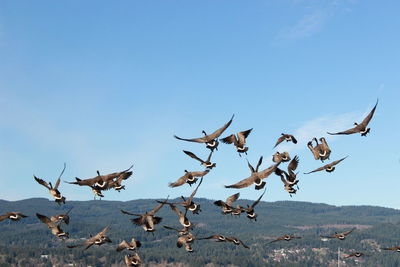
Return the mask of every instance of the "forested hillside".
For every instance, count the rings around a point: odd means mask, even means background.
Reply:
[[[203,237],[215,234],[234,236],[242,240],[250,249],[230,243],[219,243],[207,240],[198,240],[193,243],[194,252],[190,253],[176,247],[177,234],[162,228],[163,224],[181,229],[175,213],[165,205],[157,215],[164,218],[153,233],[145,233],[142,228],[135,225],[129,220],[132,216],[121,214],[121,209],[136,213],[143,213],[154,208],[158,203],[151,199],[137,200],[125,202],[100,200],[94,201],[70,201],[60,207],[48,199],[36,198],[13,202],[0,200],[0,215],[10,211],[19,211],[30,216],[18,222],[4,221],[0,223],[0,266],[86,266],[123,266],[123,257],[127,252],[116,253],[115,248],[122,239],[129,240],[133,237],[141,241],[142,245],[138,252],[145,264],[179,266],[228,266],[328,266],[337,266],[338,247],[342,256],[355,251],[363,251],[367,256],[357,258],[341,259],[343,266],[400,266],[400,254],[392,251],[381,251],[380,248],[400,245],[400,211],[381,207],[361,206],[352,206],[338,207],[322,204],[289,201],[269,202],[262,202],[256,207],[257,221],[251,221],[244,215],[237,217],[229,215],[222,215],[220,209],[212,204],[212,200],[196,199],[203,211],[198,215],[188,214],[189,219],[196,225],[192,232],[196,237]],[[70,239],[64,242],[53,236],[45,225],[38,220],[35,214],[39,213],[49,216],[65,212],[72,207],[70,224],[61,227],[70,234]],[[113,242],[109,245],[94,246],[85,251],[81,248],[67,249],[66,245],[76,244],[99,232],[107,225],[111,225],[109,236]],[[320,234],[326,235],[348,230],[356,226],[355,231],[344,240],[333,239],[328,241],[321,241]],[[303,237],[289,242],[283,241],[268,244],[272,239],[285,234],[293,234]],[[239,200],[238,204],[245,206],[253,201]]]

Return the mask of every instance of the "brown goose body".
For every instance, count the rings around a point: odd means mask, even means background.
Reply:
[[[226,144],[234,144],[235,148],[241,157],[241,153],[245,153],[247,156],[248,147],[244,146],[246,145],[246,139],[251,132],[252,131],[252,127],[251,129],[244,131],[239,132],[235,135],[236,134],[232,134],[226,137],[221,139],[221,143],[222,142]]]
[[[289,241],[294,239],[298,239],[302,238],[300,236],[290,235],[287,234],[279,237],[278,237],[275,239],[269,242],[270,243],[272,243],[280,241]]]
[[[277,152],[273,155],[272,160],[272,161],[276,163],[287,162],[291,160],[291,158],[288,152],[282,152],[284,153]]]
[[[229,196],[226,200],[226,202],[219,200],[214,202],[214,205],[218,206],[222,208],[222,213],[225,214],[231,213],[234,209],[232,206],[233,202],[234,202],[239,198],[240,194],[241,193],[236,193],[236,194]]]
[[[360,252],[356,252],[352,253],[348,255],[344,256],[344,260],[345,259],[349,258],[354,257],[358,258],[365,255],[364,253]]]
[[[296,139],[293,135],[282,133],[280,137],[277,140],[276,145],[275,143],[274,148],[284,141],[289,142],[294,142],[292,143],[297,144],[297,140]]]
[[[183,200],[182,202],[178,202],[172,203],[167,202],[166,204],[180,205],[184,207],[186,211],[188,210],[192,212],[194,214],[199,214],[200,210],[201,212],[200,204],[197,204],[193,202],[193,199],[200,185],[202,184],[203,178],[201,178],[199,183],[196,188],[189,197],[190,198],[185,199],[182,195],[181,197]],[[161,203],[162,202],[157,201],[157,202]]]
[[[327,133],[331,135],[348,135],[358,133],[362,134],[360,135],[362,136],[368,136],[366,135],[370,132],[370,128],[367,128],[368,125],[373,116],[377,106],[378,102],[378,100],[377,100],[375,105],[368,115],[367,115],[361,123],[354,123],[355,127],[349,129],[344,131],[334,133],[328,132]]]
[[[54,198],[55,202],[61,205],[61,203],[65,204],[66,197],[65,199],[65,197],[61,195],[60,191],[58,189],[61,180],[60,180],[65,170],[66,166],[65,162],[64,164],[64,167],[59,177],[58,178],[54,187],[53,186],[51,182],[47,183],[47,182],[39,178],[34,175],[34,179],[41,185],[45,187],[49,190],[50,195]]]
[[[127,255],[126,254],[124,258],[126,266],[129,267],[136,266],[140,266],[142,262],[141,258],[140,257],[136,252],[135,254]]]
[[[125,249],[132,251],[136,249],[141,247],[141,242],[133,238],[132,238],[130,242],[128,243],[127,241],[123,240],[117,247],[116,251],[120,252],[121,251]]]
[[[18,221],[24,218],[29,217],[20,212],[8,212],[0,216],[0,222],[5,220],[8,219],[12,221]]]
[[[84,250],[86,250],[92,246],[95,245],[100,246],[106,243],[110,243],[112,242],[107,235],[107,233],[110,229],[110,226],[106,226],[102,231],[91,237],[82,243],[77,245],[70,246],[66,246],[69,248],[73,248],[82,246],[86,246]]]
[[[185,169],[185,174],[178,179],[177,181],[169,183],[169,187],[175,187],[180,186],[186,183],[187,183],[190,185],[191,185],[197,182],[198,178],[202,177],[209,173],[209,170],[201,171],[190,172],[186,170]]]
[[[69,224],[69,220],[70,220],[69,214],[72,209],[73,208],[69,209],[65,214],[60,214],[51,216],[50,219],[52,222],[57,223],[62,221],[68,225]]]
[[[183,150],[184,153],[190,157],[194,159],[195,159],[200,162],[202,166],[206,167],[207,169],[211,169],[215,167],[216,167],[216,163],[212,163],[211,160],[211,156],[212,158],[213,151],[210,152],[208,158],[206,160],[202,160],[202,159],[198,157],[193,153],[192,152]]]
[[[251,220],[257,221],[257,215],[254,210],[255,206],[259,203],[266,191],[266,189],[264,189],[264,191],[260,197],[255,201],[254,201],[250,207],[248,204],[247,208],[243,208],[243,212],[244,210],[247,214],[247,218],[249,218]]]
[[[51,221],[47,216],[37,213],[36,214],[36,215],[40,221],[47,225],[50,230],[51,230],[52,234],[61,239],[64,239],[69,238],[69,234],[68,233],[63,231],[57,223]]]
[[[339,160],[334,161],[330,163],[316,169],[307,173],[303,173],[306,174],[308,174],[316,172],[325,170],[325,171],[329,172],[333,172],[335,169],[335,167],[334,166],[338,164],[342,161],[348,157],[348,156],[345,157]]]
[[[309,148],[313,155],[315,160],[321,160],[322,162],[330,157],[331,151],[327,143],[325,138],[321,137],[320,139],[321,143],[318,143],[318,142],[317,138],[314,137],[311,141],[307,143],[307,147]],[[313,147],[312,141],[316,141],[316,145],[314,146]]]
[[[187,139],[179,137],[175,135],[173,136],[177,139],[190,142],[205,143],[207,148],[211,150],[212,151],[217,148],[219,143],[217,139],[230,125],[231,124],[234,117],[234,114],[231,119],[223,126],[215,131],[211,134],[207,135],[205,131],[203,130],[204,137],[199,138]]]
[[[335,238],[341,240],[346,240],[344,239],[356,229],[354,228],[350,230],[345,232],[340,233],[336,233],[333,235],[327,236],[323,235],[319,235],[322,237],[325,238],[333,239]]]
[[[241,245],[246,248],[249,249],[249,247],[243,243],[244,242],[239,239],[235,237],[226,237],[226,241],[229,242],[230,242],[238,246]]]

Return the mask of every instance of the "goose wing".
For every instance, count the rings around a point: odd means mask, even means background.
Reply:
[[[66,167],[66,163],[64,163],[64,167],[57,180],[55,185],[54,189],[58,189],[58,188],[60,184],[61,175],[62,176],[64,172]]]
[[[236,136],[233,134],[230,135],[224,138],[220,139],[221,141],[222,142],[226,144],[232,144],[232,143],[236,145],[237,143],[238,145],[238,142]]]
[[[251,172],[252,173],[256,172],[256,171],[252,165],[251,165],[247,159],[246,158],[248,166]]]
[[[314,170],[303,174],[309,174],[320,171],[327,169],[325,168],[330,166],[327,166],[330,164],[327,164]]]
[[[259,203],[266,191],[266,188],[265,188],[263,193],[251,206],[251,208],[253,208]]]
[[[257,173],[260,179],[262,179],[266,178],[271,174],[274,172],[275,172],[276,168],[280,165],[280,162],[279,162],[276,164],[272,165],[266,169]]]
[[[47,182],[39,178],[34,175],[34,179],[40,184],[50,190],[51,188]]]
[[[288,173],[293,172],[297,169],[299,161],[299,157],[296,155],[290,162],[288,166],[288,170],[290,172]]]
[[[204,163],[204,161],[198,157],[193,153],[192,152],[183,150],[184,153],[190,157],[199,161],[202,163]]]
[[[374,107],[370,112],[359,125],[360,125],[364,128],[368,125],[373,116],[377,106],[378,102],[378,99]]]
[[[191,203],[193,199],[197,192],[197,191],[203,180],[203,178],[201,178],[199,183],[196,188],[192,193],[188,199],[187,198],[187,203]]]
[[[116,251],[120,252],[121,251],[125,249],[130,247],[130,245],[126,242],[128,241],[123,240],[117,247]]]
[[[235,194],[230,196],[226,199],[226,203],[228,206],[232,206],[233,202],[234,202],[239,198],[240,194],[241,193],[237,193]]]
[[[331,167],[336,165],[348,157],[348,156],[345,157],[339,160],[334,161],[329,164],[326,165],[326,167]]]
[[[274,148],[279,145],[279,144],[285,140],[286,136],[286,134],[284,135],[282,135],[278,138],[276,143],[273,148]]]
[[[237,134],[238,138],[238,142],[240,145],[244,145],[246,143],[246,139],[251,132],[252,131],[252,127],[251,129],[244,131],[240,132]]]
[[[343,231],[343,235],[347,236],[348,235],[353,232],[356,228],[352,228],[351,230],[344,232]]]
[[[234,117],[234,114],[233,114],[230,120],[223,126],[207,136],[209,140],[210,141],[219,137],[230,125],[231,124]]]
[[[230,185],[225,185],[225,188],[238,188],[238,189],[247,187],[253,184],[257,177],[256,175],[252,174],[251,176],[240,181],[234,184]]]
[[[258,172],[258,170],[261,165],[263,160],[263,156],[261,156],[257,164],[256,168],[256,172]]]
[[[360,128],[358,124],[357,126],[344,131],[334,133],[328,132],[327,133],[331,135],[347,135],[351,134],[358,133]]]
[[[9,214],[7,213],[8,214],[0,215],[0,222],[5,220],[9,218]]]
[[[152,216],[156,214],[165,204],[168,199],[168,196],[167,199],[163,202],[162,202],[152,210],[147,213],[147,214]]]
[[[191,175],[194,177],[202,177],[209,173],[209,170],[204,170],[206,171],[201,171],[191,172]]]
[[[285,236],[281,236],[277,238],[269,242],[269,243],[273,243],[279,241],[284,240]]]
[[[169,183],[169,187],[175,187],[180,186],[186,183],[186,182],[189,177],[189,173],[186,173],[186,174],[180,177],[177,181]]]

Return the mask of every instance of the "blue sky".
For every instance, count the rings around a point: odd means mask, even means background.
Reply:
[[[156,1],[65,1],[0,1],[0,154],[0,198],[11,200],[48,196],[47,191],[33,180],[33,174],[47,180],[56,180],[65,161],[68,165],[62,179],[72,181],[75,176],[86,178],[95,176],[98,169],[103,174],[124,169],[134,163],[134,175],[127,183],[127,190],[120,192],[106,192],[106,199],[115,200],[174,197],[191,194],[189,186],[172,189],[166,185],[183,175],[183,170],[202,170],[199,164],[182,153],[183,148],[205,158],[208,152],[203,145],[177,141],[173,135],[189,138],[201,136],[201,130],[211,132],[225,123],[235,113],[234,121],[223,136],[239,131],[254,128],[248,139],[250,162],[255,163],[262,154],[265,158],[263,168],[271,165],[272,146],[282,132],[293,133],[301,141],[296,145],[283,145],[277,149],[300,157],[300,174],[320,166],[305,145],[309,138],[325,136],[332,149],[331,160],[350,155],[332,174],[324,172],[299,176],[300,191],[292,198],[286,193],[279,178],[273,175],[267,181],[266,201],[291,200],[318,202],[340,205],[375,205],[400,208],[396,184],[400,167],[398,136],[400,66],[399,3],[395,1],[326,1],[289,0],[285,1]],[[233,147],[222,144],[214,157],[217,167],[205,177],[197,196],[215,199],[222,199],[239,191],[222,187],[250,176],[245,157],[240,158]],[[371,132],[367,139],[358,135],[331,137],[325,131],[345,130],[363,118],[373,106],[378,97],[380,102],[371,124]],[[93,199],[89,189],[62,183],[60,189],[68,199],[80,200]],[[256,199],[261,193],[251,187],[240,190],[242,198]]]

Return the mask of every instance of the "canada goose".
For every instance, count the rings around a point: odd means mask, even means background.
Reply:
[[[297,144],[297,141],[293,135],[287,134],[282,133],[281,136],[282,137],[279,137],[274,147],[274,148],[280,144],[280,143],[284,141],[289,142],[291,141],[292,142],[295,144]]]
[[[214,239],[218,242],[224,242],[226,241],[226,237],[222,235],[212,235],[207,237],[201,238],[197,238],[197,240],[207,240]]]
[[[352,257],[357,257],[357,258],[362,256],[366,256],[364,253],[360,252],[355,252],[353,253],[352,253],[348,255],[344,256],[344,260],[345,259]]]
[[[273,162],[277,163],[290,161],[291,159],[291,158],[288,152],[282,152],[284,153],[277,152],[273,155],[272,160]]]
[[[247,217],[251,220],[257,221],[257,215],[254,210],[255,206],[259,203],[266,191],[266,189],[264,189],[264,191],[262,195],[254,202],[253,203],[251,206],[247,205],[247,208],[242,209],[247,213]]]
[[[296,194],[297,190],[293,188],[293,186],[298,183],[295,183],[293,184],[288,181],[287,178],[288,177],[286,173],[285,176],[286,174],[286,180],[284,176],[285,171],[281,170],[278,167],[275,173],[279,176],[281,177],[281,181],[283,182],[284,186],[284,190],[288,192],[291,198],[292,196],[292,194]],[[298,181],[297,179],[296,181]]]
[[[234,114],[231,119],[223,126],[208,136],[204,130],[201,132],[206,136],[199,138],[187,139],[181,138],[175,135],[174,136],[175,138],[180,140],[192,142],[205,143],[207,148],[208,148],[212,151],[217,148],[219,143],[217,139],[230,125],[231,124],[234,117]]]
[[[141,247],[141,242],[132,238],[132,240],[128,243],[127,241],[123,240],[118,246],[116,250],[118,252],[119,252],[125,249],[132,251],[136,249]]]
[[[65,222],[68,226],[70,218],[69,216],[69,212],[74,208],[71,208],[64,214],[55,215],[51,216],[50,220],[55,223],[57,223],[61,221]]]
[[[136,214],[132,213],[122,210],[120,211],[124,214],[135,216],[139,216],[138,218],[132,219],[131,218],[132,223],[142,227],[146,232],[154,232],[155,230],[155,224],[159,224],[162,220],[162,218],[161,217],[153,216],[163,207],[167,200],[163,202],[162,202],[152,210],[143,214]]]
[[[189,227],[191,226],[191,222],[189,220],[186,216],[186,215],[187,209],[185,213],[185,214],[180,211],[175,205],[171,204],[169,204],[170,207],[178,216],[180,224],[184,227]]]
[[[234,208],[232,208],[231,214],[236,216],[240,216],[242,212],[246,211],[244,209],[244,208],[239,205],[238,205]]]
[[[183,202],[171,203],[165,203],[168,204],[182,205],[185,209],[190,211],[194,214],[198,214],[201,210],[200,208],[200,204],[197,204],[193,202],[193,199],[197,191],[203,180],[203,178],[201,178],[199,183],[196,188],[192,193],[189,198],[185,199],[182,195],[181,197],[183,200]],[[157,201],[158,202],[160,203],[161,202]]]
[[[54,235],[61,239],[65,239],[69,238],[69,234],[68,233],[63,231],[57,223],[51,221],[47,216],[37,213],[36,214],[36,215],[39,219],[42,222],[46,224],[51,231],[53,235]]]
[[[373,116],[378,103],[378,99],[374,107],[367,116],[368,117],[365,117],[363,121],[359,124],[356,122],[354,123],[355,127],[352,128],[341,132],[332,133],[328,132],[327,133],[331,135],[347,135],[356,133],[360,133],[362,137],[363,136],[368,136],[366,135],[370,132],[370,128],[367,128],[368,125]]]
[[[56,182],[55,186],[53,187],[51,182],[48,183],[43,180],[39,178],[34,175],[34,179],[40,184],[47,188],[48,189],[50,194],[55,200],[55,202],[61,205],[61,203],[65,204],[65,202],[66,198],[62,196],[59,190],[58,189],[61,180],[60,179],[65,170],[66,166],[65,162],[64,165],[64,167],[61,173]]]
[[[382,248],[382,250],[390,250],[398,252],[400,252],[400,246],[394,246],[396,247]]]
[[[96,245],[100,246],[105,243],[107,242],[110,243],[112,242],[108,237],[106,234],[110,230],[110,226],[107,226],[100,232],[94,236],[92,236],[84,242],[80,244],[77,245],[67,246],[69,248],[73,248],[81,246],[86,246],[84,250],[86,250],[92,246],[92,245]]]
[[[125,189],[125,185],[122,185],[122,181],[128,179],[132,174],[132,172],[122,172],[121,175],[120,175],[114,180],[109,181],[107,189],[111,189],[112,188],[119,192],[123,189],[124,191]]]
[[[225,214],[231,213],[234,209],[232,206],[233,202],[234,202],[239,198],[240,194],[241,193],[236,193],[236,194],[229,196],[226,200],[226,202],[219,200],[214,202],[214,205],[221,207],[222,207],[222,213]]]
[[[245,131],[239,132],[235,135],[236,134],[232,134],[220,140],[224,143],[227,144],[234,144],[239,154],[240,157],[241,155],[241,153],[245,153],[247,156],[248,147],[245,146],[246,142],[246,139],[251,132],[253,130],[251,129]]]
[[[255,168],[251,165],[247,159],[246,158],[248,165],[248,166],[252,174],[253,173],[258,172],[258,170],[260,166],[261,165],[263,160],[263,156],[261,156],[256,166],[256,168]]]
[[[281,176],[281,180],[283,181],[285,180],[284,184],[288,183],[291,187],[295,185],[296,185],[298,189],[297,183],[298,185],[299,180],[296,179],[297,175],[297,173],[293,172],[297,169],[299,161],[299,157],[296,155],[289,163],[287,168],[288,172],[285,171],[278,168],[276,169],[275,173],[279,176]],[[282,176],[284,175],[285,177]]]
[[[353,232],[356,228],[354,228],[350,230],[342,233],[336,233],[335,231],[335,234],[330,236],[329,236],[319,235],[324,238],[328,238],[332,239],[336,238],[340,240],[344,240],[349,234]]]
[[[235,244],[236,245],[241,245],[246,248],[248,249],[250,248],[246,245],[239,239],[235,237],[226,237],[226,241],[229,242],[231,242]]]
[[[202,177],[209,173],[209,170],[192,172],[188,172],[187,170],[183,170],[185,171],[185,175],[181,176],[177,181],[169,183],[169,187],[175,187],[180,186],[186,183],[187,183],[191,186],[192,184],[197,182],[198,179],[195,177]]]
[[[202,165],[208,169],[212,169],[212,168],[216,167],[216,163],[212,163],[211,161],[211,157],[213,153],[213,151],[211,151],[208,157],[205,161],[196,156],[195,154],[189,151],[187,151],[183,150],[184,153],[192,158],[197,160],[201,162],[201,166]]]
[[[172,230],[177,232],[180,236],[185,235],[187,235],[189,232],[189,230],[193,229],[194,225],[195,224],[192,224],[188,227],[184,227],[181,229],[174,228],[169,226],[162,226],[165,228],[169,230]]]
[[[185,246],[185,250],[188,252],[193,252],[193,250],[190,244],[195,240],[195,237],[190,233],[186,234],[179,237],[176,244],[178,248],[181,248],[184,244]]]
[[[264,170],[257,172],[252,173],[250,177],[244,179],[234,184],[230,185],[225,185],[225,188],[244,188],[249,186],[253,184],[255,184],[255,189],[258,190],[263,189],[266,183],[267,182],[261,181],[266,178],[274,172],[279,165],[281,163],[277,163]]]
[[[334,166],[336,165],[348,157],[348,156],[345,157],[339,160],[337,160],[325,165],[310,172],[306,173],[303,174],[308,174],[324,170],[328,172],[332,172],[336,169],[335,168]]]
[[[0,215],[0,222],[5,220],[8,219],[12,220],[13,221],[19,221],[20,219],[28,217],[28,216],[25,215],[20,212],[7,212],[6,214]]]
[[[142,262],[140,256],[136,253],[132,255],[125,255],[124,259],[127,267],[136,266],[140,266]]]
[[[117,179],[121,176],[125,179],[129,178],[132,174],[133,173],[129,170],[133,167],[133,165],[124,171],[112,173],[107,175],[100,175],[100,173],[98,170],[97,173],[98,175],[95,177],[83,180],[77,177],[75,182],[68,182],[66,183],[72,184],[76,184],[82,186],[87,186],[91,187],[95,187],[99,190],[105,190],[109,189],[109,185],[111,180]]]
[[[330,157],[331,151],[327,143],[325,138],[321,137],[319,140],[321,141],[321,144],[319,144],[317,138],[314,137],[310,142],[308,142],[307,146],[313,154],[315,160],[321,160],[322,162]],[[316,145],[314,146],[312,145],[312,141],[316,141]]]
[[[269,244],[272,243],[279,241],[284,241],[282,240],[289,241],[295,239],[299,239],[302,237],[298,236],[290,235],[286,234],[286,235],[281,236],[269,242]]]

